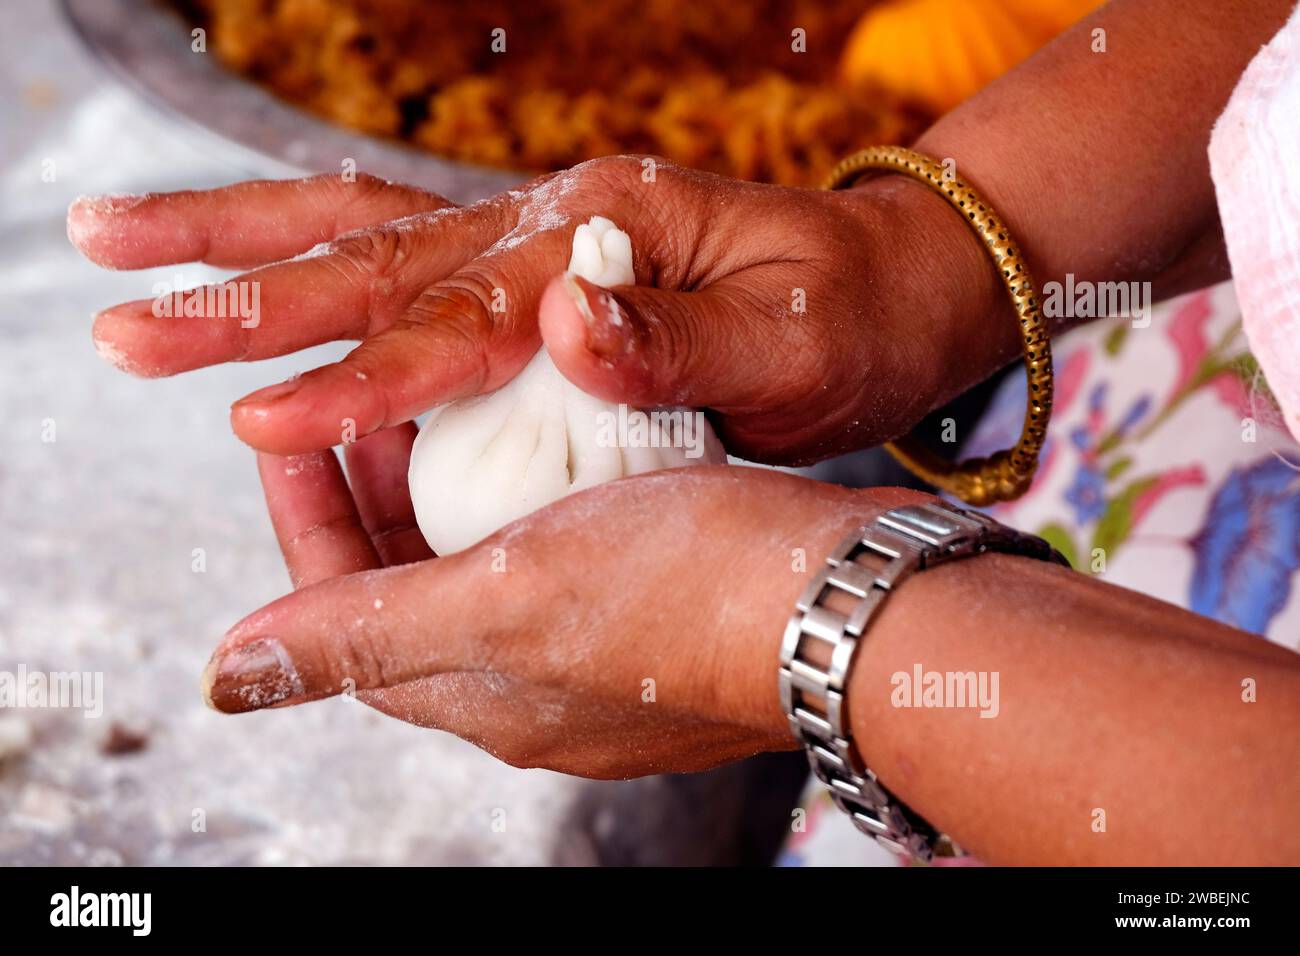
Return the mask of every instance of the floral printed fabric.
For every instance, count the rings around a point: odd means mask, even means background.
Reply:
[[[999,521],[1046,537],[1077,569],[1300,650],[1300,449],[1289,435],[1247,349],[1231,284],[1224,284],[1157,306],[1147,327],[1135,328],[1130,320],[1103,320],[1070,332],[1055,344],[1056,391],[1054,413],[1036,480],[1021,499],[989,509]],[[811,785],[780,863],[787,865],[826,864],[887,865],[894,861],[830,805],[820,785]],[[963,453],[981,455],[1010,446],[1019,434],[1025,406],[1024,375],[1011,375],[999,390]]]
[[[1295,574],[1300,570],[1300,450],[1288,434],[1246,347],[1230,284],[1185,296],[1157,309],[1148,328],[1133,328],[1129,320],[1111,320],[1072,333],[1056,351],[1057,387],[1054,416],[1038,475],[1024,498],[990,509],[999,520],[1046,537],[1070,559],[1075,568],[1300,649],[1300,598]],[[1003,385],[966,451],[983,455],[1015,440],[1023,412],[1024,384],[1012,378]]]

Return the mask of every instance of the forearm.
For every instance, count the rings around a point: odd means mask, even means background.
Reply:
[[[939,120],[915,145],[922,153],[955,161],[955,173],[979,190],[1009,225],[1040,288],[1071,273],[1077,282],[1150,282],[1156,299],[1220,281],[1229,275],[1207,157],[1210,132],[1247,64],[1284,22],[1294,0],[1116,0],[1075,26],[1037,54]],[[924,186],[898,176],[884,176],[858,187],[885,208],[909,255],[900,256],[901,282],[930,292],[922,313],[945,383],[932,398],[936,406],[1019,355],[1015,319],[995,271],[974,235],[944,201]],[[1093,30],[1105,30],[1105,52],[1093,52]],[[1057,330],[1070,319],[1048,316]]]
[[[1009,221],[1026,250],[1040,282],[1062,278],[1067,271],[1088,279],[1123,279],[1158,282],[1206,235],[1217,236],[1219,228],[1207,154],[1210,132],[1247,64],[1284,22],[1294,0],[1117,0],[1079,23],[1039,53],[940,120],[921,139],[917,148],[955,159],[959,175],[968,175]],[[1201,252],[1203,284],[1227,276],[1226,258]],[[1106,52],[1094,52],[1092,34],[1097,27],[1105,31]]]
[[[1293,825],[1300,789],[1300,655],[1143,596],[1028,559],[992,555],[951,563],[913,577],[888,601],[858,654],[849,695],[853,733],[868,763],[899,796],[988,862],[1013,864],[1294,863],[1300,859],[1300,842]],[[996,717],[980,717],[981,708],[902,706],[900,673],[912,679],[919,665],[921,673],[972,673],[997,676]],[[1243,701],[1243,680],[1254,680],[1256,701]]]

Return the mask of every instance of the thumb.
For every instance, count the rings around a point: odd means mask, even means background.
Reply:
[[[727,411],[765,405],[779,398],[790,367],[779,345],[782,335],[782,296],[788,305],[788,291],[777,291],[773,282],[747,280],[743,291],[734,283],[718,283],[700,291],[678,292],[643,286],[622,286],[606,290],[568,272],[550,282],[538,308],[541,335],[555,364],[566,378],[588,393],[604,399],[643,406],[684,405]],[[770,295],[763,286],[774,286]]]
[[[237,713],[305,702],[346,693],[392,687],[432,675],[484,667],[486,656],[478,625],[484,606],[493,606],[506,616],[511,605],[508,594],[484,593],[484,583],[504,576],[478,573],[461,555],[448,558],[336,577],[296,590],[245,618],[226,635],[204,670],[201,689],[208,704],[220,712]]]

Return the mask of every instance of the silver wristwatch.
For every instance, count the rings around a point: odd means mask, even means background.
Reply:
[[[889,593],[913,573],[948,560],[995,550],[1070,565],[1042,539],[1014,531],[982,514],[944,503],[903,506],[884,513],[843,541],[805,589],[786,628],[782,644],[779,683],[782,704],[796,738],[805,746],[814,773],[829,789],[834,803],[851,816],[856,827],[890,850],[928,863],[934,856],[964,856],[962,849],[892,795],[864,764],[850,737],[845,695],[857,645]]]

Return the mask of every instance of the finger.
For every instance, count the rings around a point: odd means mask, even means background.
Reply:
[[[337,444],[343,427],[360,436],[412,419],[437,404],[488,392],[510,381],[536,352],[539,342],[536,319],[538,305],[546,280],[535,263],[561,261],[569,238],[559,230],[536,237],[527,247],[482,256],[421,295],[392,327],[366,340],[343,360],[243,398],[232,407],[232,425],[237,435],[251,446],[281,455]]]
[[[68,210],[67,230],[70,241],[93,262],[112,269],[136,269],[170,264],[199,261],[219,266],[245,268],[296,255],[346,232],[453,204],[434,193],[359,173],[352,182],[334,174],[296,180],[247,182],[217,189],[128,196],[81,197]]]
[[[794,333],[798,317],[790,315],[790,283],[778,281],[776,275],[752,268],[743,279],[735,276],[700,291],[674,292],[641,285],[604,289],[569,273],[553,278],[542,297],[538,320],[543,341],[560,371],[581,389],[600,398],[643,406],[678,405],[734,410],[772,403],[779,383],[788,380],[792,348],[782,339]]]
[[[432,554],[416,530],[422,550],[401,535],[382,535],[376,542],[368,530],[332,449],[288,458],[258,454],[258,465],[273,525],[295,589],[350,573],[379,567],[381,559],[376,546],[406,560],[419,560]],[[384,690],[359,692],[357,698],[391,716],[401,716],[410,709],[407,702],[431,691],[428,685],[435,677]],[[359,457],[362,461],[361,470],[377,469],[383,457],[401,458],[403,445],[408,458],[411,437],[400,429],[383,431],[362,441],[371,447]],[[393,508],[394,491],[379,487],[378,471],[359,480],[368,489],[363,495],[372,514],[385,514],[384,508]],[[405,465],[399,470],[405,490]]]
[[[94,338],[98,351],[121,369],[148,377],[164,376],[224,362],[261,360],[337,339],[360,339],[390,326],[425,289],[452,273],[497,238],[507,215],[500,206],[453,207],[411,217],[343,236],[303,257],[257,269],[220,285],[114,306],[95,317]]]
[[[411,449],[419,430],[412,421],[378,431],[344,447],[347,472],[360,518],[385,566],[422,561],[434,556],[417,525],[407,479]]]
[[[463,555],[328,579],[288,594],[243,620],[227,634],[204,671],[203,690],[209,704],[222,712],[237,713],[280,704],[296,704],[353,690],[362,691],[389,688],[445,673],[486,668],[490,659],[482,632],[481,568],[466,561]],[[492,629],[523,626],[499,601],[494,603]]]
[[[257,464],[274,530],[295,589],[342,575],[381,567],[380,559],[364,526],[337,458],[332,449],[291,457],[257,454]]]

